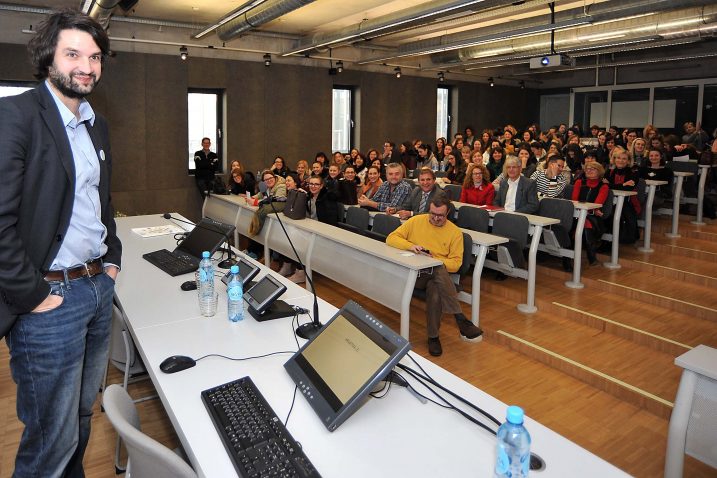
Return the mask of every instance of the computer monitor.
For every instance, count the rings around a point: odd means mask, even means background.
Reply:
[[[377,383],[385,378],[397,363],[411,348],[409,342],[377,319],[353,301],[349,301],[343,308],[339,310],[314,338],[307,343],[285,363],[284,367],[327,429],[332,432],[361,406]]]
[[[248,312],[258,321],[267,320],[269,319],[261,317],[277,300],[288,288],[278,280],[269,274],[267,274],[252,287],[245,292],[243,297],[249,306]],[[290,310],[293,314],[293,309]],[[270,317],[273,318],[280,318],[278,317]]]
[[[259,267],[250,262],[244,258],[240,258],[236,264],[239,269],[239,275],[242,279],[243,287],[244,290],[247,290],[255,284],[251,281],[259,272]],[[222,278],[222,283],[223,281],[227,286],[231,275],[231,271],[228,271]]]
[[[207,218],[203,218],[190,232],[174,251],[180,252],[196,258],[201,259],[203,251],[208,251],[212,254],[225,242],[226,242],[234,230],[234,226],[226,224]]]

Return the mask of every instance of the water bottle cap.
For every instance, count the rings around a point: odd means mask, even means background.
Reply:
[[[239,272],[239,267],[237,265],[233,265],[232,267],[231,265],[230,272],[232,274],[238,274]]]
[[[204,258],[209,258],[210,256],[210,252],[208,251],[203,251],[202,256]]]
[[[522,408],[517,406],[509,406],[507,410],[506,418],[509,423],[516,424],[522,424],[524,420],[524,412]]]

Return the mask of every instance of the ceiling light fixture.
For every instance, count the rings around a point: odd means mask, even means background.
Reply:
[[[401,78],[402,72],[400,67],[396,67],[394,70],[396,78]]]
[[[520,80],[519,85],[521,89],[525,89],[525,82],[524,80]]]
[[[186,46],[181,46],[179,50],[181,60],[187,60],[188,56],[188,50]]]
[[[338,73],[342,73],[343,71],[343,62],[342,60],[338,60],[336,63],[336,69]]]
[[[493,77],[489,77],[488,79],[489,85],[490,87],[494,87],[494,79]]]
[[[264,64],[267,68],[268,67],[272,64],[271,55],[267,53],[263,55]]]
[[[443,71],[440,71],[438,74],[438,81],[440,82],[444,82],[445,80],[445,75]]]

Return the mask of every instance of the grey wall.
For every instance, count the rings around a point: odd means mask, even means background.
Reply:
[[[200,58],[191,58],[184,62],[173,56],[121,52],[106,65],[101,83],[91,98],[93,107],[109,119],[114,166],[112,189],[115,208],[124,214],[146,214],[176,211],[193,219],[199,218],[201,207],[200,197],[186,169],[187,88],[218,88],[226,91],[225,160],[241,160],[247,169],[255,171],[271,164],[274,156],[281,153],[292,168],[299,159],[312,159],[317,151],[331,152],[331,89],[334,84],[354,86],[360,99],[358,146],[364,151],[381,146],[387,138],[398,143],[416,138],[434,142],[437,80],[407,76],[397,79],[392,75],[348,70],[338,76],[328,76],[327,69],[275,64],[268,68],[261,63]],[[511,122],[519,128],[538,118],[539,105],[537,91],[464,82],[449,83],[458,99],[459,106],[454,123],[461,129],[470,123],[478,130]],[[21,45],[0,44],[0,80],[33,80],[25,48]]]

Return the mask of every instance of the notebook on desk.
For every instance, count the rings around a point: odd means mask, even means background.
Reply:
[[[203,251],[208,251],[212,254],[226,241],[234,231],[234,227],[205,217],[188,234],[177,247],[171,252],[165,249],[144,254],[143,258],[171,276],[175,276],[188,273],[197,270]]]

